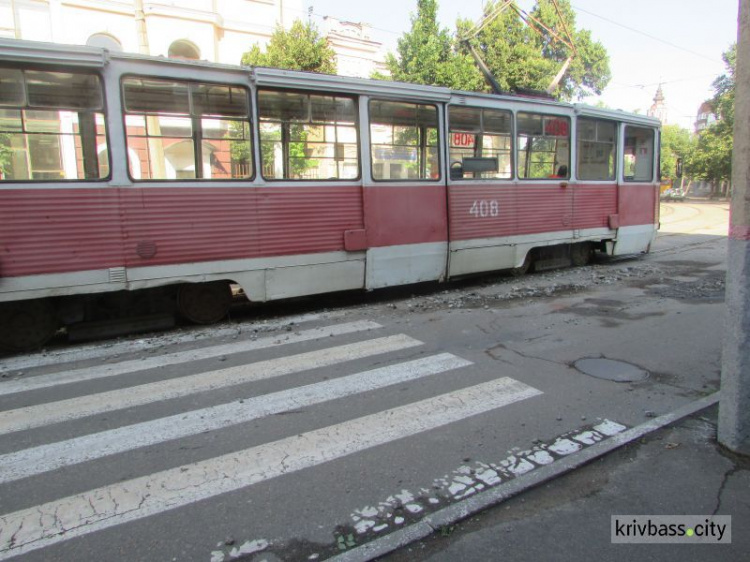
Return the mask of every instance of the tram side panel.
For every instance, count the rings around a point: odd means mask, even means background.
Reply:
[[[364,204],[368,253],[367,288],[372,289],[440,279],[444,279],[448,240],[446,219],[447,215],[445,184],[432,182],[412,185],[395,185],[379,184],[365,187]]]
[[[579,183],[572,186],[574,211],[573,228],[579,230],[579,234],[594,234],[592,233],[580,233],[581,230],[593,229],[598,234],[615,235],[611,231],[617,225],[618,193],[617,184],[613,182],[596,184],[584,183]]]
[[[360,186],[296,187],[284,185],[267,187],[203,188],[149,188],[130,191],[125,198],[126,240],[129,279],[134,287],[144,287],[161,280],[197,282],[225,279],[239,283],[251,300],[260,301],[362,287],[364,282],[364,258],[345,251],[344,232],[362,228],[362,199]]]
[[[531,248],[561,243],[572,238],[572,225],[573,217],[572,194],[569,188],[561,186],[559,181],[549,182],[494,184],[453,184],[450,188],[451,275],[459,275],[484,271],[522,266],[527,253]]]
[[[0,256],[0,301],[6,301],[83,292],[98,292],[125,288],[121,274],[124,262],[118,195],[117,190],[110,188],[75,188],[59,187],[48,189],[34,186],[29,188],[0,189],[0,238],[2,245]]]
[[[619,224],[617,240],[614,246],[613,255],[624,255],[644,252],[648,251],[656,236],[658,224],[658,184],[650,183],[626,183],[618,185],[618,218]]]
[[[363,231],[363,202],[361,185],[334,186],[286,186],[259,188],[257,213],[260,250],[257,266],[267,269],[266,280],[266,300],[276,299],[344,290],[365,288],[365,261],[364,248],[347,244],[347,233]]]

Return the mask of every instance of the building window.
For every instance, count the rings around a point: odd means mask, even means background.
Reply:
[[[450,106],[449,111],[449,159],[451,167],[451,178],[456,179],[471,179],[494,178],[508,179],[512,177],[512,113],[507,111],[456,106]]]
[[[168,53],[168,58],[173,58],[191,60],[200,60],[200,50],[195,44],[187,40],[179,40],[174,42],[169,46]]]
[[[251,178],[253,174],[248,91],[240,86],[155,79],[142,77],[123,78],[123,100],[125,112],[130,174],[133,179],[154,180],[203,179],[224,180]]]
[[[519,112],[517,116],[518,129],[517,144],[519,163],[519,179],[568,178],[570,166],[570,119],[563,116],[547,115]]]
[[[89,37],[85,45],[96,47],[105,48],[112,52],[122,52],[123,50],[122,45],[118,39],[111,35],[106,33],[98,33]]]
[[[405,180],[440,179],[440,171],[438,133],[438,114],[436,106],[411,103],[372,100],[370,104],[370,130],[373,180]]]
[[[41,181],[58,181],[106,178],[109,174],[108,162],[100,162],[97,151],[100,146],[106,146],[106,132],[103,108],[104,102],[101,81],[97,75],[88,73],[74,73],[0,68],[0,181],[34,180]]]
[[[359,158],[357,124],[357,105],[355,99],[350,97],[269,90],[259,90],[258,95],[259,127],[263,177],[272,180],[288,179],[295,180],[351,180],[359,177]]]
[[[577,144],[577,178],[583,180],[615,180],[615,168],[616,126],[614,122],[599,120],[580,118],[577,122],[576,140]]]

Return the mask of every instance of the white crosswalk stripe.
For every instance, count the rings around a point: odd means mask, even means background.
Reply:
[[[470,362],[446,353],[327,381],[280,392],[193,411],[39,447],[0,456],[0,484],[74,464],[162,442],[243,423],[254,419],[400,383],[470,365]]]
[[[541,394],[537,389],[508,377],[464,381],[457,373],[469,373],[472,362],[449,353],[430,353],[423,342],[404,334],[375,337],[364,332],[384,328],[375,322],[359,321],[301,331],[296,334],[216,345],[137,360],[127,358],[113,365],[61,371],[51,375],[31,376],[28,380],[0,382],[0,393],[6,405],[35,399],[28,390],[66,388],[72,398],[0,410],[0,436],[6,453],[0,456],[0,497],[14,497],[0,516],[0,561],[103,530],[180,508],[290,474],[453,424]],[[310,427],[305,419],[269,439],[257,438],[248,449],[226,443],[214,453],[174,457],[159,454],[183,439],[219,439],[233,427],[264,418],[270,427],[277,423],[270,416],[290,412],[336,412],[339,399],[356,396],[372,402],[368,415],[353,413]],[[279,356],[227,368],[161,380],[155,367],[163,365],[185,366],[196,360],[255,351],[262,349],[279,349]],[[94,470],[109,457],[124,470],[97,474],[97,485],[80,479],[73,491],[55,483],[55,476],[79,467]],[[128,409],[129,415],[122,419],[143,420],[97,431],[98,420],[89,416]],[[30,505],[24,496],[12,496],[13,486],[46,483],[41,505]],[[292,378],[279,377],[336,366],[336,377],[317,372],[313,381],[297,387]],[[129,452],[146,448],[152,464],[128,473]],[[228,402],[216,405],[206,392],[247,384]],[[86,394],[85,385],[68,386],[95,380],[110,380],[115,390]],[[312,350],[284,356],[284,345],[310,341]],[[419,380],[419,399],[411,402],[400,392]],[[170,400],[169,414],[154,418],[155,407]],[[272,381],[271,392],[257,394],[255,382]],[[334,338],[358,334],[361,341],[339,344]],[[62,422],[70,422],[60,436],[49,429]],[[390,406],[379,406],[378,395],[387,393]],[[138,384],[127,385],[131,373],[139,373]],[[13,447],[17,432],[25,431],[17,441],[26,445]],[[150,413],[140,416],[140,408],[150,405]]]
[[[0,555],[12,548],[15,554],[38,548],[176,508],[361,451],[385,443],[423,432],[540,394],[538,390],[510,378],[502,378],[497,380],[357,419],[208,460],[101,488],[0,517]]]
[[[128,353],[139,353],[156,351],[165,345],[169,345],[191,343],[226,337],[246,337],[255,331],[243,332],[241,326],[233,326],[218,328],[214,326],[197,327],[193,326],[188,332],[176,334],[169,334],[166,338],[159,336],[102,345],[102,342],[77,345],[73,347],[34,353],[13,357],[4,358],[0,366],[0,370],[14,371],[71,362],[105,358]],[[286,318],[280,321],[264,321],[261,327],[265,330],[272,330],[320,319],[322,315],[318,313],[308,313]],[[342,312],[329,311],[324,315],[329,318],[337,316]]]
[[[185,396],[249,382],[262,380],[311,369],[330,366],[334,364],[421,345],[419,341],[404,335],[395,335],[266,361],[173,379],[61,401],[0,412],[0,435],[98,414]]]
[[[127,374],[168,365],[176,365],[238,353],[252,351],[296,343],[380,328],[378,323],[367,321],[359,321],[323,328],[315,328],[280,337],[276,336],[212,346],[208,348],[174,353],[141,359],[124,361],[111,365],[90,367],[6,382],[0,386],[0,396],[40,389],[65,384],[81,382]]]

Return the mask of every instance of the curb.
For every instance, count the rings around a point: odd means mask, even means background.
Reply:
[[[390,553],[411,543],[427,537],[442,527],[453,524],[487,508],[499,504],[512,497],[567,473],[657,430],[718,403],[720,396],[719,391],[692,402],[673,411],[599,442],[575,455],[565,458],[521,476],[433,513],[410,526],[328,559],[335,562],[366,562]]]

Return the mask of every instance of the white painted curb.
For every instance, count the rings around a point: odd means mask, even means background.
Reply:
[[[650,421],[603,440],[581,451],[513,479],[509,482],[480,493],[431,514],[410,526],[328,559],[337,562],[366,562],[385,555],[416,541],[425,538],[441,528],[455,523],[483,510],[548,481],[563,475],[638,439],[646,435],[709,407],[719,402],[720,393],[717,392],[690,403],[672,412],[655,418]]]

